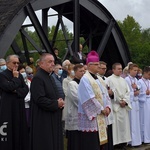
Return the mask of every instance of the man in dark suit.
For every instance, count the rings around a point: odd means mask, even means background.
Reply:
[[[19,63],[19,59],[17,55],[11,55],[6,58],[6,61],[7,69],[0,73],[0,150],[28,150],[29,146],[29,141],[28,143],[29,138],[28,134],[28,130],[25,113],[25,108],[24,99],[28,92],[28,87],[25,83],[23,78],[21,74],[17,71]]]
[[[34,77],[31,84],[31,150],[63,150],[63,143],[62,122],[62,117],[61,119],[62,113],[62,109],[64,106],[64,100],[60,97],[59,96],[57,87],[55,82],[51,74],[53,72],[54,66],[54,59],[53,55],[46,53],[44,53],[41,57],[39,63],[39,67],[38,71]]]
[[[82,63],[80,64],[85,64],[86,60],[86,57],[84,53],[83,55],[82,49],[83,51],[83,47],[80,43],[79,47],[79,51],[76,53],[74,53],[72,60],[73,65],[74,64],[77,64]]]

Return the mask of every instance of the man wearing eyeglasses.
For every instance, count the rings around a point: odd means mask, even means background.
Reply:
[[[28,130],[25,113],[25,108],[24,99],[28,92],[28,88],[24,81],[24,80],[21,74],[17,71],[19,63],[19,57],[16,55],[9,55],[6,59],[6,61],[7,69],[0,73],[0,89],[1,93],[0,102],[0,149],[3,150],[27,150],[29,146],[28,139],[29,141],[28,134]]]
[[[99,62],[100,64],[99,74],[103,80],[106,80],[106,77],[104,76],[106,72],[107,68],[107,63],[103,62],[105,61],[101,61]]]
[[[108,138],[108,142],[109,143],[105,144],[105,150],[111,150],[109,149],[113,150],[114,149],[113,146],[113,140],[112,131],[113,117],[113,111],[111,111],[111,112],[107,118],[106,117],[107,121],[107,130]],[[103,61],[98,62],[100,63],[100,68],[98,74],[103,80],[105,84],[106,89],[107,88],[109,96],[111,97],[113,93],[112,92],[112,91],[109,86],[107,82],[107,78],[104,76],[106,72],[107,68],[107,63]],[[111,99],[109,99],[110,103],[110,106],[112,110],[112,106]]]
[[[107,135],[106,126],[107,126],[105,118],[110,114],[111,110],[108,103],[108,99],[109,97],[106,88],[101,84],[103,84],[101,78],[97,76],[97,74],[100,68],[99,60],[99,56],[95,51],[91,51],[87,56],[86,64],[88,69],[81,79],[79,84],[78,91],[78,100],[79,98],[78,107],[78,127],[80,139],[81,139],[79,143],[80,150],[99,150],[101,145],[107,143]]]
[[[56,64],[54,67],[54,71],[52,75],[53,78],[55,82],[58,89],[59,98],[60,96],[63,100],[65,97],[62,86],[62,79],[63,81],[62,72],[63,72],[62,67],[60,64]]]

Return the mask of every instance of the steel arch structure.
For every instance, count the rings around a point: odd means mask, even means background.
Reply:
[[[79,38],[82,37],[85,39],[84,45],[88,45],[89,50],[95,49],[99,54],[101,60],[106,61],[109,67],[116,62],[120,62],[124,66],[131,60],[129,51],[126,42],[120,29],[112,15],[108,11],[101,3],[96,0],[35,0],[2,0],[0,7],[0,57],[4,57],[5,54],[9,48],[11,46],[16,54],[20,55],[23,61],[23,57],[25,55],[27,63],[29,60],[29,52],[26,45],[26,40],[30,41],[30,42],[40,54],[42,53],[41,49],[37,46],[33,39],[24,31],[23,23],[27,16],[29,17],[40,39],[42,44],[45,51],[54,54],[52,48],[55,43],[55,41],[59,25],[61,25],[63,31],[69,54],[72,55],[76,52],[79,47]],[[54,9],[58,14],[58,20],[56,26],[55,32],[53,36],[53,40],[49,42],[47,37],[48,27],[48,11],[50,8]],[[62,16],[66,17],[68,19],[73,22],[74,37],[73,41],[73,45],[71,45],[67,37]],[[21,51],[18,47],[16,42],[14,41],[15,37],[18,32],[21,32],[22,37],[22,41],[24,48],[25,53],[23,55]],[[42,26],[35,13],[38,10],[42,10]]]

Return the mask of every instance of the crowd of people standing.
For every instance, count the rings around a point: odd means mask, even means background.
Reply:
[[[55,61],[53,55],[47,53],[43,53],[38,60],[38,68],[34,67],[33,60],[31,58],[32,66],[25,66],[19,62],[19,57],[16,55],[10,55],[5,59],[0,59],[0,149],[4,150],[64,150],[64,135],[67,140],[67,150],[101,150],[126,149],[126,145],[135,146],[139,146],[143,143],[150,144],[150,120],[149,116],[150,108],[150,66],[146,66],[143,70],[141,76],[138,65],[130,62],[123,72],[122,64],[118,63],[114,63],[112,66],[112,74],[107,77],[105,76],[107,69],[107,62],[101,61],[97,52],[92,50],[86,57],[82,54],[82,46],[79,55],[72,63],[68,60],[62,62],[58,55],[59,61]],[[58,53],[58,49],[55,48],[55,52]]]

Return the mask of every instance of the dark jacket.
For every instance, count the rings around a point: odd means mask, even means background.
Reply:
[[[60,77],[60,78],[54,73],[53,72],[52,76],[56,84],[57,90],[58,88],[58,92],[59,96],[58,94],[59,98],[60,98],[64,99],[65,97],[64,92],[62,87],[62,83],[63,77]]]
[[[81,60],[78,53],[74,53],[72,57],[71,61],[73,64],[77,64],[81,63],[86,64],[86,58],[84,54],[82,52],[82,58]]]
[[[37,73],[34,77],[31,83],[31,134],[31,150],[63,150],[63,141],[62,128],[61,119],[62,111],[63,110],[59,109],[57,100],[58,98],[58,93],[57,88],[53,79],[51,75],[42,69],[40,68]]]
[[[3,127],[3,133],[0,132],[0,150],[27,150],[29,147],[29,139],[28,130],[25,113],[25,108],[24,99],[28,92],[28,88],[23,79],[22,75],[18,75],[20,76],[18,78],[14,77],[11,71],[7,69],[1,73],[0,74],[0,89],[1,93],[0,104],[0,126],[1,130]]]

